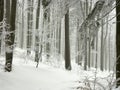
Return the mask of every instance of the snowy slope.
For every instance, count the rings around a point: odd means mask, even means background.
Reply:
[[[4,57],[0,57],[0,90],[110,90],[112,86],[113,90],[120,90],[120,88],[116,89],[114,89],[113,87],[115,86],[114,79],[114,77],[112,73],[110,75],[110,72],[102,72],[98,70],[96,74],[94,69],[89,71],[84,71],[82,68],[75,65],[72,65],[73,69],[72,71],[67,71],[63,69],[55,68],[51,66],[45,65],[47,64],[40,63],[38,68],[34,67],[36,66],[36,63],[31,60],[35,59],[31,56],[28,58],[26,55],[24,50],[17,49],[16,51],[15,49],[13,64],[13,68],[12,72],[4,72],[3,69],[5,61],[4,63]],[[95,89],[94,88],[95,85]]]
[[[27,65],[21,63],[20,59],[16,58],[14,58],[14,62],[15,60],[13,67],[13,71],[9,73],[7,72],[1,71],[0,74],[0,90],[73,90],[72,87],[74,87],[74,83],[77,79],[77,76],[74,74],[70,72],[58,69],[56,69],[54,68],[40,63],[39,68],[34,68],[36,67],[32,65],[34,64],[25,64]]]

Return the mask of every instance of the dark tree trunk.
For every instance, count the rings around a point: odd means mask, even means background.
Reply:
[[[16,4],[17,0],[11,0],[12,5],[11,6],[11,16],[9,13],[10,17],[10,29],[8,29],[8,34],[6,36],[6,57],[5,70],[9,72],[12,70],[12,66],[13,54],[14,43],[15,35],[15,25],[16,11]],[[8,3],[9,2],[6,2],[6,6]]]
[[[36,17],[36,28],[35,41],[35,45],[36,45],[35,49],[36,47],[35,52],[35,61],[38,62],[39,60],[39,41],[40,43],[39,36],[39,31],[38,30],[39,26],[39,22],[40,10],[40,0],[38,0],[38,3]]]
[[[2,22],[3,19],[3,16],[4,16],[4,0],[0,0],[0,22]],[[0,37],[1,37],[2,34],[2,30],[4,30],[0,27]],[[0,51],[1,51],[1,40],[2,38],[0,38]],[[0,25],[0,26],[2,26]]]
[[[0,0],[0,23],[3,19],[4,13],[4,0]]]
[[[8,50],[7,52],[8,49],[6,48],[9,48],[8,43],[9,38],[9,34],[5,36],[5,43],[6,47],[5,45],[6,49],[6,52],[5,50],[6,54],[6,59],[5,66],[5,70],[9,71],[9,65],[8,65],[10,60],[8,58],[8,52],[7,54]],[[10,0],[7,1],[6,3],[5,1],[6,5],[5,3],[6,7],[5,5],[6,9],[6,15],[5,13],[6,22],[7,26],[9,26],[10,24]],[[6,28],[6,32],[9,32],[11,30],[9,29],[11,28],[7,27]],[[11,67],[10,66],[10,68],[11,68]]]
[[[116,86],[119,87],[120,85],[120,21],[119,23],[120,19],[120,13],[119,15],[120,11],[120,5],[117,3],[120,3],[120,0],[116,0],[117,4],[116,9],[116,13],[117,19],[116,17],[117,24],[116,28],[117,26],[116,31],[117,29],[116,34],[116,45],[117,55],[116,68],[116,77],[117,81]]]
[[[103,33],[103,28],[104,30],[103,25],[103,19],[102,21],[101,24],[102,22],[101,35],[101,48],[100,52],[101,50],[100,57],[100,68],[103,72],[104,68],[104,64],[103,66],[104,62],[104,43],[102,42],[104,42],[103,38],[104,40]]]
[[[71,66],[70,53],[70,46],[69,33],[69,9],[65,15],[65,67],[67,70],[71,70]]]
[[[61,22],[60,20],[59,32],[59,50],[58,52],[60,55],[61,51]]]
[[[89,53],[86,52],[88,51],[88,48],[87,48],[87,28],[85,29],[84,43],[86,43],[84,44],[85,56],[84,58],[85,60],[84,60],[84,70],[87,70],[87,62],[88,62],[88,57],[87,57],[88,56],[87,54]],[[87,26],[86,26],[87,27]]]

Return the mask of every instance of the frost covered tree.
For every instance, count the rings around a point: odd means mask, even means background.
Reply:
[[[74,63],[75,58],[77,63],[77,64],[81,65],[85,70],[89,69],[92,67],[96,68],[100,68],[102,70],[106,70],[112,66],[112,62],[113,52],[108,53],[110,52],[108,51],[113,50],[112,46],[113,46],[111,38],[114,36],[108,34],[111,32],[109,30],[110,28],[108,20],[109,20],[109,16],[107,20],[108,15],[104,16],[112,9],[111,6],[111,2],[114,0],[36,0],[18,0],[17,7],[17,13],[18,15],[17,20],[16,39],[17,47],[19,47],[26,50],[30,54],[26,54],[30,56],[31,58],[33,50],[35,52],[34,59],[38,62],[40,57],[46,57],[41,59],[43,62],[46,61],[49,63],[56,64],[59,62],[59,64],[65,59],[65,68],[67,69],[71,69],[71,59]],[[111,33],[113,32],[112,30]],[[109,41],[108,39],[109,36]],[[60,65],[55,65],[58,66]]]
[[[46,41],[45,50],[46,52],[46,56],[48,60],[50,56],[50,42],[49,41],[50,37],[49,30],[51,29],[49,29],[50,15],[50,7],[49,7],[51,0],[42,0],[43,10],[44,10],[43,17],[44,28],[44,32],[46,32],[46,37],[45,35]]]
[[[27,54],[29,55],[31,52],[30,48],[31,50],[31,42],[32,44],[31,40],[32,42],[32,38],[33,24],[33,7],[34,9],[33,4],[33,0],[28,0],[27,5],[28,3],[28,17],[27,15],[28,19],[28,25],[27,38]]]

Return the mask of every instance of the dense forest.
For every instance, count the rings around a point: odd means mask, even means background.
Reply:
[[[1,69],[0,74],[4,72],[5,76],[9,73],[13,73],[16,66],[16,61],[15,57],[28,64],[29,61],[33,63],[34,67],[35,67],[39,70],[41,67],[41,63],[58,69],[63,69],[63,71],[75,73],[82,72],[86,72],[88,73],[93,72],[92,80],[85,76],[84,80],[77,80],[77,84],[81,82],[85,84],[84,87],[82,85],[78,85],[73,88],[73,90],[120,90],[119,85],[120,87],[120,0],[0,0],[0,67]],[[61,89],[49,89],[51,90],[64,90],[66,89]],[[14,89],[3,89],[1,90],[14,90]],[[103,75],[102,80],[98,77]],[[81,74],[78,74],[78,77],[82,77]],[[30,89],[20,89],[22,90],[32,90]],[[104,81],[105,79],[107,82],[107,86]],[[48,89],[38,89],[41,90],[50,90]],[[104,75],[107,71],[108,75]],[[99,72],[103,74],[100,75]],[[43,76],[39,75],[41,78]],[[66,90],[71,90],[70,88]],[[15,89],[15,90],[19,90],[19,89]]]

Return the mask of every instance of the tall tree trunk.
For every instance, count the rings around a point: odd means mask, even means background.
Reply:
[[[4,14],[4,0],[0,0],[0,22],[2,22]],[[2,29],[0,24],[0,38],[2,34],[3,27]],[[0,39],[0,52],[1,50],[1,44],[2,38],[1,38]]]
[[[3,19],[4,13],[4,0],[0,0],[0,23]]]
[[[10,0],[6,1],[8,0],[5,0],[5,7],[6,9],[5,14],[6,22],[7,26],[10,26]],[[6,48],[9,48],[7,42],[8,44],[9,39],[9,35],[8,37],[9,33],[8,35],[5,36],[5,42],[6,40],[5,45],[6,50],[9,50]],[[6,65],[9,63],[9,59],[6,57],[8,56],[7,53],[9,51],[4,51],[6,52],[6,56],[5,69],[9,68],[8,69],[10,68]],[[6,32],[9,32],[10,30],[10,28],[8,27],[6,27]]]
[[[84,70],[87,70],[88,62],[89,58],[87,57],[89,56],[88,51],[89,50],[88,45],[88,29],[90,28],[85,28],[85,37],[84,38],[85,42],[84,40],[85,46],[84,44],[85,52],[85,56],[84,60],[85,58],[84,63]],[[85,11],[85,19],[88,15],[88,9],[89,11],[88,6],[89,8],[88,4],[88,0],[85,0],[84,5],[85,3],[84,7]],[[87,27],[87,26],[86,25],[86,27]]]
[[[61,21],[60,19],[59,30],[59,50],[58,48],[59,52],[58,50],[59,55],[61,52]]]
[[[116,77],[117,81],[116,86],[119,87],[120,85],[120,21],[119,23],[120,19],[120,13],[119,15],[120,11],[120,5],[118,3],[120,3],[120,0],[116,0],[116,5],[117,3],[116,9],[116,14],[117,18],[116,19],[117,23],[116,26],[117,24],[116,28],[117,26],[116,31],[117,29],[116,34],[116,45],[117,55],[116,68]]]
[[[27,53],[28,55],[32,52],[31,51],[30,48],[31,50],[31,45],[32,41],[31,43],[32,38],[32,34],[33,22],[33,0],[28,0],[28,31],[27,35],[28,33],[27,38]]]
[[[25,1],[23,0],[21,1],[23,2],[22,5],[23,5],[22,10],[22,32],[21,36],[22,34],[21,39],[21,47],[23,50],[24,44],[24,30],[25,24],[24,26],[25,22],[24,24],[25,15],[24,17],[25,14],[24,13],[25,3],[24,5]]]
[[[88,59],[87,55],[88,57],[87,53],[88,55],[87,50],[88,52],[87,43],[87,27],[85,30],[84,43],[85,43],[84,46],[85,53],[83,54],[85,54],[84,61],[84,70],[87,70],[87,65]]]
[[[65,67],[67,70],[71,70],[71,66],[70,53],[70,45],[69,32],[69,9],[65,15]]]
[[[103,25],[103,19],[102,21],[101,24],[102,22],[101,35],[101,48],[100,53],[101,51],[100,56],[100,68],[103,72],[104,66],[104,64],[103,66],[104,62],[104,43],[102,42],[104,42],[103,38],[104,40],[103,35],[103,28],[104,30]]]
[[[39,41],[40,43],[39,36],[39,31],[38,30],[39,26],[39,22],[40,10],[40,0],[38,0],[38,3],[36,15],[36,28],[35,41],[35,47],[36,45],[35,50],[35,61],[38,62],[39,60]]]
[[[10,19],[10,29],[8,29],[8,34],[6,36],[6,57],[5,70],[10,72],[12,70],[12,66],[13,54],[14,43],[15,35],[15,26],[16,12],[16,4],[17,0],[11,0],[11,14],[9,14],[10,16],[9,15]],[[7,5],[9,0],[7,2],[6,0],[6,5]],[[9,4],[10,6],[10,3]]]
[[[50,21],[50,8],[45,9],[47,8],[46,7],[50,4],[51,0],[42,0],[42,4],[44,9],[44,16],[43,14],[44,18],[44,26],[48,27],[47,28],[46,31],[49,32],[49,25],[48,25]],[[48,41],[50,38],[50,34],[48,32],[46,36],[47,41],[45,46],[47,47],[45,47],[46,51],[46,56],[48,60],[50,56],[50,42]]]
[[[89,30],[89,34],[88,47],[88,68],[92,67],[91,66],[90,64],[91,60],[91,46],[90,42],[91,42],[90,29]]]

